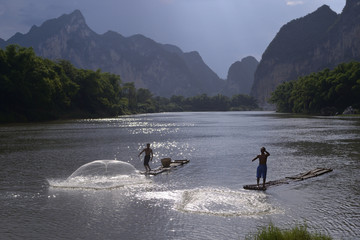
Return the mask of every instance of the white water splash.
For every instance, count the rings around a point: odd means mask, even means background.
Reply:
[[[109,189],[128,186],[141,185],[149,183],[149,180],[144,176],[139,173],[131,164],[124,162],[116,160],[97,160],[86,164],[80,167],[72,174],[65,180],[56,180],[52,179],[48,180],[51,187],[60,188],[71,188],[94,189]]]
[[[138,193],[137,197],[144,200],[158,200],[168,201],[172,203],[175,210],[184,212],[201,214],[205,214],[223,216],[234,216],[253,217],[257,217],[265,215],[282,213],[282,210],[274,206],[268,202],[267,195],[263,193],[246,191],[237,191],[219,188],[199,188],[197,189],[181,190],[157,192],[152,192]]]

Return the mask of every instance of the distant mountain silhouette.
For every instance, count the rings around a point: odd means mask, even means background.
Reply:
[[[255,74],[255,80],[251,91],[251,95],[258,99],[259,103],[264,106],[272,91],[281,83],[287,81],[294,80],[301,76],[307,75],[311,73],[319,71],[325,68],[332,68],[343,62],[356,61],[360,61],[360,5],[359,1],[351,0],[347,0],[346,5],[341,14],[337,14],[330,9],[327,5],[322,6],[314,12],[304,17],[292,21],[283,26],[267,48],[263,55]]]
[[[254,74],[257,67],[259,63],[254,57],[249,56],[249,57],[244,58],[240,61],[233,63],[230,67],[228,71],[227,79],[226,83],[226,87],[224,91],[228,95],[240,94],[244,94],[249,95],[254,81]]]
[[[192,96],[204,93],[211,95],[219,93],[226,83],[215,74],[204,62],[198,52],[183,53],[177,46],[160,44],[142,35],[136,35],[129,37],[125,37],[118,33],[110,31],[100,35],[91,30],[87,25],[83,16],[78,9],[70,14],[65,14],[57,18],[46,21],[39,27],[33,26],[27,34],[17,33],[7,41],[0,40],[1,47],[11,44],[18,44],[25,47],[33,47],[36,53],[40,56],[54,60],[65,59],[73,63],[76,67],[95,70],[100,69],[105,72],[119,74],[123,82],[134,82],[137,88],[147,88],[156,95],[168,97],[174,95]]]

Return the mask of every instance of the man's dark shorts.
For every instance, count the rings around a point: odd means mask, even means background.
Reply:
[[[266,179],[267,169],[267,165],[259,165],[257,169],[257,178],[261,178],[262,177],[264,179]]]
[[[148,155],[144,157],[144,165],[149,165],[150,157],[150,155]]]

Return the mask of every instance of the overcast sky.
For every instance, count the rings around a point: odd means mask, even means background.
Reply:
[[[113,30],[127,37],[136,34],[142,34],[160,43],[165,43],[177,45],[185,52],[197,50],[207,65],[212,69],[222,78],[226,78],[228,69],[232,63],[250,55],[255,57],[259,62],[264,51],[281,27],[288,22],[294,19],[305,16],[325,4],[334,11],[340,14],[345,5],[345,0],[100,0],[0,0],[0,38],[6,40],[18,32],[27,33],[33,25],[39,26],[45,21],[52,18],[56,18],[65,13],[70,13],[76,9],[80,10],[84,16],[89,27],[96,32],[101,34],[109,30]]]

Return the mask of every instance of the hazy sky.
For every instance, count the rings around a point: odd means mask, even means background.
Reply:
[[[142,34],[160,43],[167,43],[176,45],[186,52],[197,50],[207,65],[212,69],[222,78],[226,78],[228,69],[232,63],[250,55],[256,57],[258,61],[268,45],[282,26],[293,19],[305,16],[326,3],[334,12],[341,13],[346,0],[60,0],[0,0],[0,38],[6,40],[18,32],[27,33],[33,25],[39,26],[45,21],[52,18],[56,18],[65,13],[70,13],[76,9],[80,10],[84,16],[89,27],[100,35],[108,30],[113,30],[127,37],[136,34]]]

